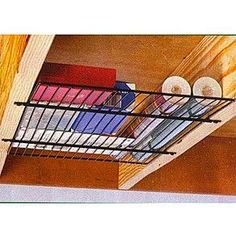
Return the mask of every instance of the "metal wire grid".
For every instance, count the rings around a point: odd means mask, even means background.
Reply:
[[[234,99],[223,98],[217,98],[163,93],[157,92],[136,90],[114,89],[98,87],[91,87],[67,85],[62,85],[47,83],[42,84],[38,83],[32,92],[27,102],[16,102],[16,106],[25,106],[24,111],[13,139],[4,139],[4,141],[10,141],[12,144],[9,152],[14,156],[30,156],[75,159],[95,161],[118,162],[125,163],[144,164],[148,164],[161,154],[172,155],[176,154],[167,150],[175,143],[182,139],[185,134],[190,131],[203,122],[214,123],[220,122],[220,120],[214,120],[209,117],[234,101]],[[151,133],[160,131],[163,132],[175,122],[178,121],[180,125],[186,122],[190,123],[187,127],[161,147],[157,148],[156,146],[150,147],[150,143],[148,139],[150,135],[144,137],[136,144],[137,137],[133,137],[133,132],[127,133],[127,128],[131,126],[139,118],[148,120],[147,128],[158,120],[160,122]],[[156,114],[165,104],[167,109],[174,107],[186,98],[190,101],[195,100],[194,106],[201,106],[198,110],[191,114],[192,107],[188,107],[188,102],[178,106],[178,108],[167,114],[163,111]],[[165,101],[149,111],[147,108],[153,104],[153,97],[157,98],[165,96]],[[90,132],[86,132],[87,128],[94,120],[99,113],[100,120]],[[112,126],[117,117],[122,118],[109,134],[104,133],[108,126]],[[86,123],[79,133],[76,127],[72,130],[72,124],[77,120],[77,126]],[[95,130],[106,120],[104,127],[96,135]],[[132,93],[134,96],[134,100],[127,103],[126,99]],[[54,88],[47,99],[43,99],[51,88]],[[41,93],[37,100],[34,99],[36,93],[38,93],[41,88]],[[171,130],[162,139],[166,138],[175,130]],[[168,102],[175,97],[176,103]],[[135,158],[135,153],[139,153],[139,158]],[[88,113],[90,116],[89,120],[85,117]],[[184,112],[178,113],[182,109],[185,108]],[[101,104],[101,98],[106,98]],[[195,115],[202,110],[201,115]],[[144,130],[138,135],[142,135],[145,130]],[[118,95],[118,99],[113,98]],[[126,104],[122,108],[121,104]],[[146,154],[147,158],[143,158]],[[191,115],[186,116],[187,113]],[[78,120],[80,114],[80,120]]]

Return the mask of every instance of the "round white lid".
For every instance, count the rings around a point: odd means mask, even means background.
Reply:
[[[202,77],[195,81],[195,82],[193,86],[193,95],[207,97],[222,97],[222,90],[220,84],[214,79],[210,77]],[[201,98],[197,98],[199,99],[195,99],[199,102],[202,101],[201,104],[205,105],[210,103],[213,101],[209,99],[203,100]],[[211,104],[214,105],[214,103]]]
[[[184,95],[191,95],[191,88],[188,82],[183,78],[179,76],[171,76],[167,78],[162,85],[162,89],[160,90],[164,93],[167,93]],[[170,96],[164,95],[165,100],[167,100],[171,103],[178,105],[181,105],[185,103],[189,100],[189,97],[185,97],[183,100],[182,98],[178,96],[174,96],[170,98]]]

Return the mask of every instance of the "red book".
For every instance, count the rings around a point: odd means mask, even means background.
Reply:
[[[32,100],[39,101],[55,102],[68,103],[78,104],[97,105],[101,105],[107,98],[113,92],[109,91],[105,91],[101,89],[95,89],[93,90],[85,88],[79,86],[88,86],[97,87],[112,88],[115,86],[116,76],[116,69],[94,67],[77,65],[73,65],[50,63],[45,63],[42,68],[38,77],[38,86],[32,97]]]

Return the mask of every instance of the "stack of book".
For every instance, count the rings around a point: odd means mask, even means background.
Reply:
[[[113,69],[100,68],[74,65],[69,65],[50,63],[45,63],[39,75],[36,88],[31,97],[31,103],[50,105],[57,105],[59,109],[54,109],[42,107],[27,107],[26,109],[17,134],[17,139],[33,141],[40,144],[13,143],[13,146],[41,149],[91,153],[98,154],[107,154],[118,155],[121,151],[101,150],[103,149],[72,148],[64,147],[55,144],[69,144],[102,147],[125,148],[135,140],[133,138],[117,137],[117,132],[127,120],[127,115],[133,110],[135,99],[134,84],[116,81],[116,71]],[[64,107],[82,108],[86,110],[82,111],[68,110]],[[44,142],[51,143],[51,145],[43,145],[39,143]],[[104,111],[108,113],[101,113]]]
[[[121,127],[125,122],[127,118],[127,114],[131,112],[135,101],[135,96],[134,92],[127,92],[121,90],[134,90],[136,85],[119,81],[115,85],[116,91],[111,94],[111,99],[108,98],[102,105],[95,106],[94,111],[84,112],[80,112],[77,118],[72,126],[72,129],[78,132],[98,134],[115,135],[116,133]],[[104,111],[119,112],[119,114],[113,114],[101,113]]]

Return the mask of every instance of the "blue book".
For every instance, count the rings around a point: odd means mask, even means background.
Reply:
[[[127,118],[127,114],[130,113],[134,105],[135,100],[135,96],[134,92],[119,91],[119,89],[130,90],[135,88],[133,84],[117,81],[114,88],[118,89],[118,92],[114,92],[102,105],[93,107],[93,111],[80,112],[78,116],[72,126],[72,130],[83,133],[104,134],[110,135],[114,134],[118,131],[125,122]],[[121,112],[125,114],[109,114],[99,113],[95,110],[106,111]]]

